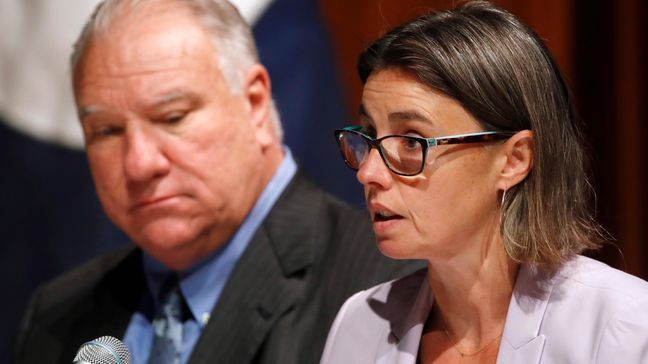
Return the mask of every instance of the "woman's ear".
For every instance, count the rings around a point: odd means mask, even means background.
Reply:
[[[533,132],[529,130],[524,130],[518,132],[508,139],[502,146],[502,152],[505,160],[499,173],[499,184],[502,186],[498,186],[502,191],[516,185],[526,178],[533,166],[534,143]]]

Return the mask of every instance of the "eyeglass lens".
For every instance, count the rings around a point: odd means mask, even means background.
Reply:
[[[399,174],[409,175],[418,173],[422,167],[424,151],[424,147],[419,140],[402,136],[390,136],[380,140],[380,153],[383,159],[391,170]],[[342,152],[346,162],[352,169],[359,169],[369,153],[371,142],[359,134],[351,132],[342,132],[339,139]]]

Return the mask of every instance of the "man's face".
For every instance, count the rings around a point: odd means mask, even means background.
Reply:
[[[240,225],[265,185],[268,174],[276,165],[266,159],[266,139],[259,138],[259,108],[246,89],[238,95],[233,95],[218,68],[215,51],[206,33],[192,18],[172,9],[165,11],[149,11],[124,21],[91,41],[75,74],[75,94],[86,143],[87,157],[99,197],[107,214],[136,244],[174,269],[183,269],[223,244]]]

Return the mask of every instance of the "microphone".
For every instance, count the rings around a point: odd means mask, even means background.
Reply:
[[[120,340],[111,336],[103,336],[81,345],[74,359],[73,364],[130,364],[131,359],[129,350],[127,348]]]

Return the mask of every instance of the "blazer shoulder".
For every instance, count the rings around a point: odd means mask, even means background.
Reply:
[[[562,285],[566,285],[570,287],[569,289],[579,289],[586,295],[601,301],[606,302],[611,305],[624,305],[625,303],[648,298],[648,282],[637,277],[611,267],[603,263],[587,257],[582,256],[578,256],[566,264],[564,268],[557,274],[557,278],[562,281]]]
[[[421,269],[406,276],[376,285],[372,287],[358,292],[346,300],[339,312],[336,321],[348,321],[354,323],[363,322],[366,318],[366,314],[387,318],[386,311],[403,312],[413,303],[425,278],[426,269]]]
[[[109,273],[125,261],[136,259],[136,250],[132,247],[126,247],[93,259],[37,287],[30,300],[20,326],[19,337],[32,329],[33,325],[46,325],[63,320],[70,315],[78,315],[97,292],[99,286],[105,283]]]
[[[127,247],[115,251],[95,258],[47,282],[39,287],[37,291],[41,301],[41,305],[48,307],[53,307],[70,304],[70,300],[75,300],[90,293],[106,276],[109,272],[113,270],[129,256],[135,252],[134,247]]]
[[[613,313],[606,322],[599,342],[596,346],[595,363],[610,363],[614,362],[633,363],[648,363],[648,309],[648,296],[643,296],[624,301],[617,305]]]
[[[349,298],[341,308],[329,332],[321,363],[339,363],[343,362],[364,363],[373,363],[376,352],[366,348],[376,348],[385,342],[386,338],[401,322],[415,304],[421,286],[425,281],[425,268],[404,277],[380,284],[359,292]]]
[[[648,363],[648,283],[638,278],[617,270],[610,268],[606,278],[598,277],[602,279],[608,279],[606,287],[609,291],[608,295],[614,297],[614,305],[609,309],[610,313],[605,323],[601,337],[596,349],[595,363],[608,363],[617,362],[622,363]],[[608,298],[607,302],[612,301]]]
[[[545,337],[543,361],[552,362],[580,362],[597,363],[620,362],[629,363],[648,362],[648,358],[636,359],[642,355],[648,355],[643,348],[648,347],[648,304],[648,283],[636,277],[613,268],[601,262],[582,256],[577,256],[564,264],[545,281],[538,279],[540,283],[549,283],[549,294],[547,300],[541,299],[518,300],[520,306],[510,307],[509,311],[517,312],[516,321],[512,321],[510,327],[529,328],[538,327],[539,333]],[[519,339],[526,338],[522,334]]]
[[[96,258],[39,286],[33,294],[24,314],[18,331],[17,342],[15,354],[17,362],[33,362],[28,358],[37,355],[27,349],[36,346],[53,350],[52,357],[56,356],[63,343],[68,341],[72,328],[80,317],[85,317],[95,302],[97,293],[113,271],[124,262],[137,257],[132,246]],[[132,272],[129,272],[127,280],[133,281]],[[124,281],[123,276],[115,280]]]
[[[572,261],[573,266],[566,270],[571,273],[565,278],[571,287],[577,287],[581,291],[580,299],[594,302],[598,309],[592,313],[600,323],[601,333],[594,347],[594,363],[603,363],[619,362],[630,363],[648,363],[648,309],[648,282],[629,274],[592,259],[580,256]]]

